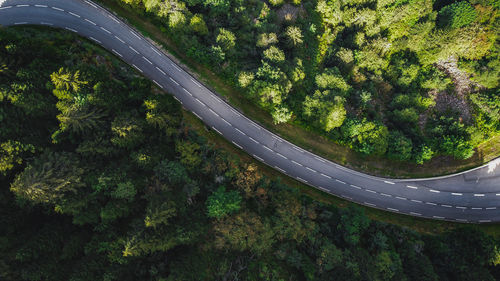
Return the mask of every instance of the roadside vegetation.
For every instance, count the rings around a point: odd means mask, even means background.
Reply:
[[[165,2],[157,0],[112,0],[130,5],[135,13],[151,20],[190,58],[207,66],[228,84],[239,89],[241,95],[269,114],[276,124],[291,123],[319,134],[360,154],[388,159],[399,162],[421,164],[437,156],[446,159],[469,159],[475,154],[475,148],[499,134],[499,112],[498,79],[500,68],[498,55],[499,5],[495,0],[451,1],[433,1],[421,0],[399,1],[382,0],[330,1],[280,1],[176,0]],[[332,160],[343,162],[339,155]]]
[[[213,146],[205,137],[192,129],[180,106],[171,96],[161,92],[148,81],[109,53],[72,33],[43,28],[17,27],[0,30],[0,55],[2,70],[0,74],[0,231],[0,280],[93,280],[331,280],[332,276],[344,280],[493,280],[500,272],[500,241],[474,227],[458,228],[434,235],[422,234],[398,226],[369,219],[359,207],[339,208],[316,201],[287,186],[283,181],[265,175],[257,165],[242,161],[238,156]]]

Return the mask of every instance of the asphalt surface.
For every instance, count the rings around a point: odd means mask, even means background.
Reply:
[[[197,116],[209,127],[256,159],[293,178],[329,193],[363,205],[403,214],[434,219],[473,223],[490,223],[500,221],[500,161],[460,174],[437,178],[404,180],[375,177],[345,168],[302,149],[273,134],[234,109],[218,96],[173,62],[159,49],[137,32],[117,18],[94,3],[84,0],[0,0],[0,25],[8,26],[17,25],[45,25],[68,30],[76,33],[93,41],[112,52],[167,92],[172,93],[176,99]]]

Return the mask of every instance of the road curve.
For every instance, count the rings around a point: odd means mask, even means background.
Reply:
[[[279,171],[302,182],[332,194],[363,205],[397,213],[433,219],[470,223],[491,223],[500,221],[500,161],[495,161],[476,169],[455,175],[428,179],[414,179],[404,180],[375,177],[346,168],[302,149],[277,136],[246,117],[233,108],[172,61],[140,34],[107,11],[88,0],[0,0],[0,25],[6,26],[30,24],[35,25],[45,25],[65,29],[90,39],[112,52],[163,89],[173,94],[176,99],[197,116],[208,126],[238,147],[258,160]]]

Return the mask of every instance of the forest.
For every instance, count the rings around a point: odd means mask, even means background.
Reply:
[[[193,129],[183,116],[182,108],[174,99],[105,50],[70,32],[39,27],[0,28],[0,253],[0,280],[60,281],[131,280],[374,280],[415,281],[438,280],[462,281],[474,280],[493,281],[500,276],[500,241],[470,225],[461,225],[442,233],[424,234],[402,227],[369,219],[359,207],[339,208],[316,201],[287,186],[278,178],[268,178],[254,163],[244,163],[236,156],[217,148]]]
[[[476,146],[500,134],[500,98],[498,86],[500,74],[499,44],[500,21],[498,0],[474,0],[466,1],[444,0],[205,0],[114,0],[129,7],[134,12],[151,20],[192,59],[205,65],[257,106],[266,110],[276,124],[289,122],[318,133],[363,155],[382,156],[393,160],[421,164],[437,156],[467,159],[474,155]]]

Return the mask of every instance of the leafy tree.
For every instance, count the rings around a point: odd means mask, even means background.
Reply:
[[[218,30],[218,34],[216,38],[216,42],[224,49],[222,50],[228,51],[234,48],[236,44],[236,37],[232,32],[228,30],[223,28],[219,28]]]
[[[366,154],[384,155],[388,146],[388,129],[384,126],[371,121],[348,119],[341,128],[344,138],[348,139],[352,148],[359,152]]]
[[[262,33],[257,36],[257,40],[256,45],[258,47],[266,47],[270,45],[278,43],[278,38],[276,34],[277,33]]]
[[[208,29],[204,20],[203,19],[203,15],[199,14],[196,14],[191,17],[189,25],[191,29],[201,35],[207,35],[208,33]]]
[[[346,243],[351,246],[356,246],[360,242],[361,236],[368,227],[370,223],[369,219],[364,215],[363,211],[359,208],[351,205],[348,209],[342,210],[341,215],[340,222],[337,228],[342,231],[343,238]]]
[[[223,219],[215,223],[214,228],[216,232],[216,237],[215,244],[216,248],[227,248],[239,251],[250,251],[257,254],[261,254],[271,249],[272,243],[274,242],[272,229],[267,221],[262,221],[260,217],[254,213],[247,211],[245,211]]]
[[[207,199],[206,206],[207,204],[207,213],[209,217],[213,217],[218,219],[222,218],[227,215],[237,211],[241,208],[241,201],[242,199],[238,192],[234,191],[230,191],[226,192],[225,186],[220,186],[217,190],[210,195]]]
[[[285,60],[285,55],[283,51],[278,48],[274,46],[271,46],[263,52],[265,58],[272,62],[281,62]]]
[[[279,107],[275,109],[272,114],[274,124],[286,123],[287,122],[291,119],[292,115],[292,113],[288,108],[284,107]]]
[[[252,82],[254,78],[254,74],[250,72],[247,72],[243,71],[242,73],[241,71],[238,77],[238,83],[240,87],[245,88],[249,86]]]

